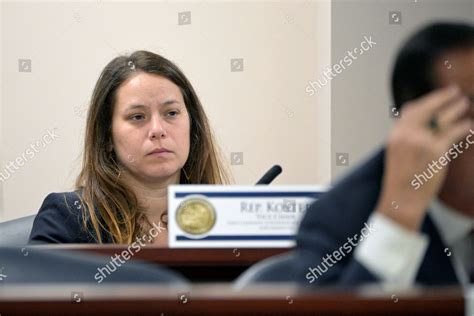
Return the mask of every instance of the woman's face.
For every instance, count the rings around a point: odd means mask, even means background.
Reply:
[[[123,83],[117,90],[112,119],[112,141],[114,150],[120,162],[133,177],[140,181],[153,183],[164,181],[177,174],[184,165],[188,157],[190,144],[190,121],[180,88],[169,80],[158,75],[138,72]]]

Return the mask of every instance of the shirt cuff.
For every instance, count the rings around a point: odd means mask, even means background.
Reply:
[[[427,236],[418,232],[409,231],[394,221],[375,211],[368,220],[368,227],[372,226],[376,229],[361,240],[355,251],[355,258],[372,273],[379,277],[383,282],[403,286],[409,286],[413,285],[418,271],[426,252],[429,242],[429,240]]]

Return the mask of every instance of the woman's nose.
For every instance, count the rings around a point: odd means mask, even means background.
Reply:
[[[150,138],[162,138],[166,136],[166,132],[164,129],[163,121],[159,115],[154,115],[151,120],[151,122],[149,134]]]

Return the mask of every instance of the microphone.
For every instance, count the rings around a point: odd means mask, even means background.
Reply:
[[[274,165],[274,166],[270,168],[256,184],[257,185],[263,184],[266,185],[271,183],[282,171],[282,170],[281,166],[277,165]]]

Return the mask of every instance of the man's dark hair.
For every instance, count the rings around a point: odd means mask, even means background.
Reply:
[[[450,50],[460,48],[469,48],[474,47],[474,25],[466,23],[449,23],[448,22],[431,24],[418,31],[407,40],[398,53],[392,75],[392,90],[395,106],[398,110],[407,101],[420,97],[436,88],[434,77],[433,68],[434,63],[441,55]]]

